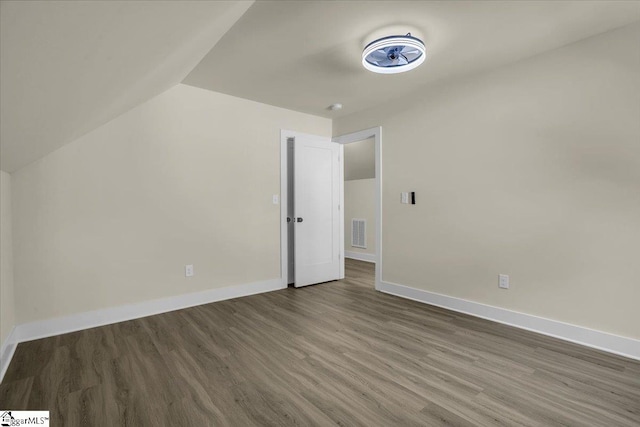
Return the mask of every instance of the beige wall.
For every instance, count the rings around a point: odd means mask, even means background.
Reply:
[[[375,179],[360,179],[356,180],[345,181],[344,186],[345,232],[345,252],[351,252],[369,254],[376,254],[375,237]],[[367,248],[364,249],[351,246],[352,218],[362,219],[366,219],[366,240]]]
[[[12,250],[11,183],[11,176],[4,171],[0,171],[0,348],[2,347],[15,324],[14,297],[13,269]]]
[[[345,181],[375,178],[375,141],[372,137],[366,140],[350,143],[344,145],[344,169]]]
[[[636,24],[582,41],[482,75],[444,83],[413,98],[334,121],[334,136],[379,125],[383,127],[382,154],[383,186],[383,280],[640,339],[640,196],[640,25]],[[399,192],[416,190],[417,206],[399,204]],[[499,272],[511,275],[511,290],[500,290],[497,285]]]
[[[280,192],[280,128],[331,136],[331,120],[266,105],[184,85],[177,86],[53,153],[13,174],[14,266],[18,323],[49,318],[203,290],[271,279],[280,277],[279,206],[272,204],[272,195]],[[194,264],[195,278],[184,278],[184,264]]]

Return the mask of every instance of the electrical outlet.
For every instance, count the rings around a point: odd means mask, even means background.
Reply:
[[[272,203],[275,205],[278,205],[279,203],[279,195],[275,194],[277,195],[273,195],[272,199]]]
[[[193,277],[194,275],[194,266],[192,265],[185,265],[185,277]]]
[[[499,277],[499,288],[505,289],[509,289],[509,277],[508,275],[500,274]]]
[[[407,192],[402,192],[401,195],[401,203],[404,204],[408,204],[409,202],[409,193]]]

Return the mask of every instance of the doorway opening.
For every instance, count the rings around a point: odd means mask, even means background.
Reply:
[[[373,140],[374,150],[374,223],[372,225],[374,228],[374,241],[372,245],[375,249],[373,253],[373,257],[368,257],[368,260],[375,263],[375,278],[374,282],[376,290],[380,290],[382,278],[382,173],[383,175],[381,158],[382,150],[382,127],[375,127],[343,135],[333,138],[333,141],[346,146],[353,143],[358,144],[363,141]],[[350,221],[352,218],[343,218],[343,226],[345,221]],[[350,253],[355,251],[346,251]]]
[[[281,275],[283,288],[291,284],[297,287],[345,278],[345,255],[351,258],[359,257],[375,264],[375,288],[379,291],[382,274],[381,215],[381,128],[377,127],[336,137],[332,139],[285,130],[281,130]],[[373,177],[371,177],[371,164],[367,165],[366,179],[373,181],[360,182],[373,189],[373,217],[370,212],[364,219],[345,211],[345,181],[356,181],[350,167],[345,173],[345,150],[357,152],[351,156],[358,160],[357,148],[370,149],[373,145]],[[346,204],[350,203],[348,194]]]
[[[368,271],[372,274],[375,261],[376,249],[375,240],[375,141],[373,137],[362,141],[352,142],[343,144],[343,165],[344,171],[343,194],[344,205],[343,203],[345,276],[350,279],[360,277],[362,273]]]

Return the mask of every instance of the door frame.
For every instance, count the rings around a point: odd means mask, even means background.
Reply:
[[[375,266],[375,289],[380,291],[382,276],[382,244],[381,240],[382,230],[382,170],[381,159],[382,127],[374,127],[368,129],[331,138],[331,142],[340,143],[340,215],[341,219],[340,226],[340,279],[344,278],[345,274],[344,267],[344,255],[345,251],[344,242],[344,149],[343,145],[368,139],[373,138],[375,142],[375,229],[376,243]],[[314,136],[295,131],[281,129],[280,142],[280,238],[281,260],[281,279],[283,287],[288,287],[288,246],[287,223],[288,200],[287,179],[288,175],[287,154],[287,139],[293,137]]]

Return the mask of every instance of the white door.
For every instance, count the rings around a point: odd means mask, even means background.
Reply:
[[[340,269],[340,213],[339,209],[340,193],[339,144],[331,142],[329,138],[306,136],[297,136],[294,142],[294,217],[295,287],[330,281],[339,279]]]

